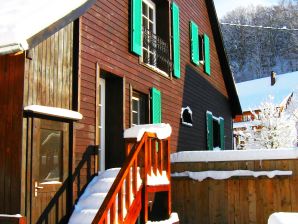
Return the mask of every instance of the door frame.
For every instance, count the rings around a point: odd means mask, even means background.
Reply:
[[[99,171],[104,171],[105,169],[105,122],[105,117],[106,99],[106,84],[104,79],[102,78],[100,78],[100,101],[101,102],[100,105],[101,109],[100,113],[101,129],[100,136],[98,136],[100,139],[100,146],[98,143],[98,147],[99,165]],[[98,126],[96,127],[99,128]],[[100,124],[96,124],[98,125]]]

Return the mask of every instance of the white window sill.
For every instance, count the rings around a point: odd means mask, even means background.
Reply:
[[[147,68],[154,71],[155,72],[167,78],[170,78],[170,75],[158,68],[157,67],[143,62],[141,58],[140,60],[140,64],[141,64]]]

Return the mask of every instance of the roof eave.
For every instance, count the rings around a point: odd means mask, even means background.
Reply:
[[[0,55],[13,54],[27,50],[27,47],[25,47],[20,43],[14,43],[12,44],[0,46]]]
[[[224,79],[227,89],[231,106],[232,114],[234,116],[242,114],[242,111],[240,102],[235,83],[230,67],[225,49],[223,42],[223,40],[221,30],[219,24],[218,19],[213,0],[205,0],[207,6],[209,18],[211,23],[211,26],[215,41],[217,52],[219,56],[220,63],[222,70]]]
[[[13,43],[5,45],[0,46],[0,55],[11,54],[12,54],[30,49],[34,47],[55,33],[84,14],[96,1],[97,0],[87,0],[86,2],[77,8],[71,11],[66,15],[37,33],[32,36],[27,38],[27,39],[22,40],[22,42],[18,43]]]

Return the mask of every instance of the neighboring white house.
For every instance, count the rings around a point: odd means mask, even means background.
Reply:
[[[258,120],[255,120],[255,116],[258,116],[260,109],[261,104],[267,101],[270,95],[271,97],[270,101],[276,105],[283,110],[291,101],[294,91],[298,89],[298,72],[293,72],[280,75],[276,75],[273,71],[270,76],[265,78],[257,79],[239,83],[236,84],[237,91],[239,96],[241,106],[243,111],[243,115],[238,115],[234,120],[233,129],[234,127],[234,147],[235,149],[244,144],[245,140],[243,133],[248,127],[258,127]]]

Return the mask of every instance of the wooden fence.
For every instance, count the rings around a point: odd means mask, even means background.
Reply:
[[[191,171],[196,172],[201,171],[214,170],[218,171],[235,170],[270,171],[276,170],[287,171],[293,171],[293,174],[289,176],[277,176],[271,179],[266,176],[256,177],[234,177],[224,180],[214,180],[209,178],[200,182],[186,177],[172,178],[172,209],[179,214],[180,223],[191,224],[191,223],[202,224],[266,224],[270,215],[274,212],[298,212],[298,160],[267,160],[265,161],[214,162],[182,163],[176,163],[172,164],[172,173],[176,172]]]

